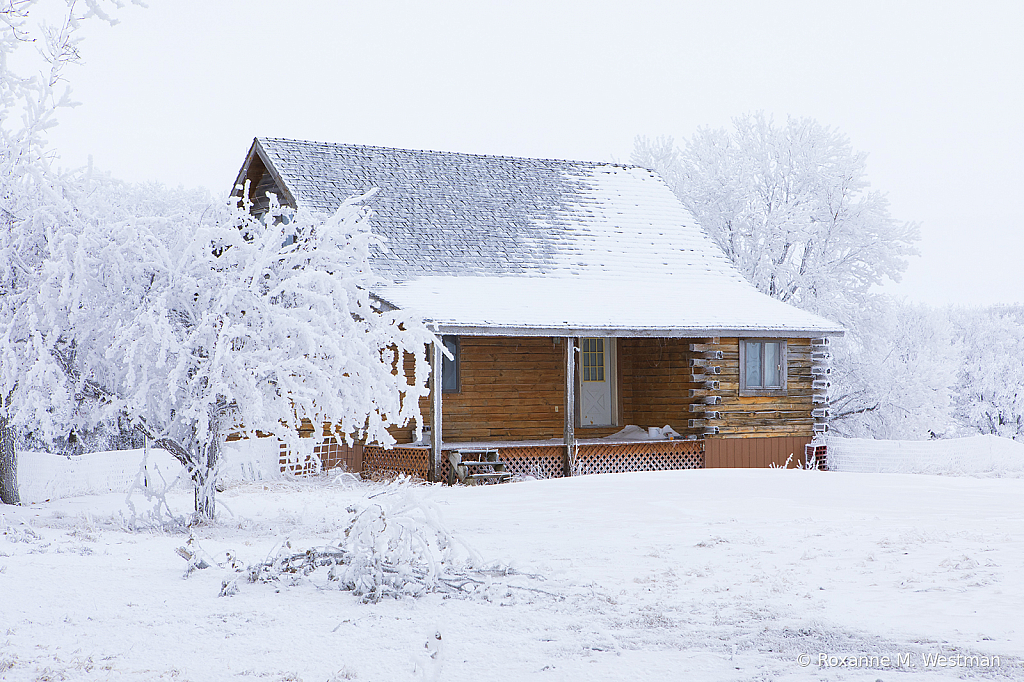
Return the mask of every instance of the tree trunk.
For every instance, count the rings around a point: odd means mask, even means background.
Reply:
[[[17,471],[17,460],[14,429],[10,427],[7,416],[0,410],[0,502],[12,505],[20,505],[20,498],[18,490]]]
[[[198,520],[203,521],[213,520],[215,516],[216,475],[220,452],[219,430],[214,430],[215,434],[206,445],[201,446],[200,459],[200,465],[197,469],[194,477],[196,486],[195,495],[195,509]]]

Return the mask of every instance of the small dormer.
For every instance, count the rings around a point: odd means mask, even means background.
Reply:
[[[249,197],[252,204],[252,214],[258,219],[262,219],[269,209],[270,201],[269,194],[276,195],[278,201],[281,205],[296,208],[296,202],[282,180],[278,177],[273,165],[267,162],[265,153],[260,144],[258,139],[254,139],[245,161],[237,177],[231,193],[232,197],[241,197],[244,191],[245,183],[249,183]]]

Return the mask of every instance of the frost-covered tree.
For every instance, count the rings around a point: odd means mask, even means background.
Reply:
[[[212,201],[205,194],[128,185],[91,172],[56,174],[46,153],[45,131],[68,95],[55,96],[63,66],[77,59],[75,31],[82,19],[101,13],[100,0],[86,0],[79,15],[72,0],[62,27],[40,32],[46,73],[25,79],[10,69],[9,55],[27,44],[28,9],[36,3],[0,0],[0,95],[3,99],[0,179],[0,470],[4,503],[17,503],[16,444],[19,434],[51,442],[74,430],[125,420],[179,459],[195,481],[197,515],[212,518],[220,443],[229,434],[273,434],[297,447],[298,428],[310,424],[318,435],[328,422],[338,437],[393,443],[386,427],[416,419],[427,372],[423,348],[434,339],[419,320],[374,308],[369,289],[378,282],[367,264],[372,235],[358,200],[344,204],[333,217],[274,209],[263,222],[253,219],[245,202]],[[419,358],[412,385],[400,369],[403,352]]]
[[[418,405],[429,369],[423,349],[435,339],[422,322],[400,311],[385,311],[375,306],[369,290],[378,282],[367,262],[374,237],[357,197],[328,217],[274,207],[262,222],[250,216],[247,203],[211,201],[204,193],[123,184],[107,179],[83,178],[78,231],[66,231],[51,242],[39,268],[36,288],[22,306],[41,362],[19,375],[20,409],[13,412],[12,425],[55,433],[77,419],[109,420],[126,415],[134,426],[181,461],[196,483],[198,514],[208,518],[214,515],[216,473],[221,442],[230,434],[273,434],[298,449],[299,428],[311,425],[317,435],[327,427],[340,438],[393,443],[386,427],[419,419]],[[399,370],[404,352],[418,358],[412,385]]]
[[[854,318],[853,331],[840,343],[833,344],[834,364],[844,371],[834,373],[832,409],[834,430],[843,436],[896,439],[919,439],[951,435],[956,430],[951,411],[951,393],[957,382],[957,358],[958,336],[953,333],[947,310],[882,298],[872,298]]]
[[[898,415],[914,413],[929,403],[925,432],[945,420],[940,416],[948,404],[946,375],[922,352],[915,350],[917,339],[907,319],[922,315],[871,293],[871,286],[900,278],[918,235],[917,225],[892,218],[884,194],[868,189],[865,154],[854,151],[846,136],[813,120],[790,118],[781,126],[759,113],[735,118],[732,130],[703,128],[679,148],[671,138],[637,138],[631,161],[658,171],[695,218],[752,284],[768,295],[838,321],[847,328],[847,336],[834,344],[834,425],[861,434],[867,429],[877,435],[922,431],[916,426],[903,431],[899,423],[911,424]],[[916,371],[926,364],[932,384],[924,385]]]
[[[956,309],[952,313],[954,331],[961,341],[959,352],[960,364],[957,390],[954,397],[956,418],[970,431],[1024,440],[1024,306],[996,306],[984,309]]]
[[[889,213],[888,202],[883,193],[870,190],[866,175],[866,155],[853,150],[847,137],[810,119],[789,118],[785,125],[778,125],[761,113],[736,117],[732,130],[702,128],[679,149],[670,138],[637,138],[631,161],[657,170],[696,219],[751,283],[768,295],[809,310],[822,311],[834,316],[858,306],[872,285],[883,283],[886,279],[899,280],[919,233],[915,224],[896,221]]]
[[[298,429],[306,422],[319,434],[327,424],[339,438],[392,443],[387,427],[419,419],[418,400],[424,394],[428,369],[424,348],[435,339],[419,320],[399,311],[385,311],[374,306],[369,289],[380,282],[369,269],[370,244],[375,240],[358,198],[347,203],[329,218],[273,206],[262,222],[250,216],[248,203],[213,202],[179,192],[109,183],[90,195],[90,208],[117,206],[116,215],[90,221],[80,234],[65,239],[50,258],[40,296],[40,314],[52,327],[66,329],[73,343],[76,389],[131,417],[140,429],[184,464],[197,485],[197,512],[208,518],[214,514],[215,475],[220,445],[229,434],[274,434],[297,448]],[[413,353],[418,361],[413,385],[398,371],[403,353]]]
[[[17,428],[32,428],[50,437],[66,432],[76,413],[74,392],[59,378],[61,370],[52,353],[61,335],[42,327],[29,302],[38,289],[43,264],[53,243],[63,234],[81,228],[75,206],[77,192],[73,175],[55,173],[46,146],[46,131],[56,124],[57,111],[71,104],[69,89],[62,83],[67,65],[78,62],[79,26],[92,17],[114,24],[109,12],[122,4],[116,0],[91,0],[42,3],[37,0],[0,0],[0,501],[18,503],[15,441]],[[53,388],[53,395],[43,404],[27,385],[41,381]],[[43,4],[60,22],[51,25],[28,15]]]

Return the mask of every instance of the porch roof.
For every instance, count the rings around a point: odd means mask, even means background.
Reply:
[[[390,305],[411,311],[427,320],[441,333],[476,335],[717,337],[728,336],[811,337],[842,334],[842,328],[833,322],[768,297],[742,281],[723,278],[709,282],[706,273],[679,272],[669,276],[595,276],[591,274],[539,277],[426,277],[381,288],[376,294]]]

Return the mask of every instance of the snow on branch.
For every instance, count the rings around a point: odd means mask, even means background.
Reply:
[[[337,582],[340,589],[350,591],[370,602],[386,597],[420,596],[429,592],[457,592],[480,580],[471,576],[480,562],[479,557],[451,533],[442,521],[438,510],[407,477],[400,477],[377,493],[348,508],[350,519],[341,539],[328,546],[297,551],[287,542],[283,543],[263,562],[248,567],[248,580],[252,582],[277,580],[285,574],[307,575],[322,567],[329,567],[328,579]]]
[[[239,574],[251,583],[274,583],[284,580],[293,583],[320,573],[328,582],[369,602],[387,598],[417,597],[437,592],[455,596],[482,596],[486,599],[496,579],[501,580],[499,590],[504,594],[513,589],[560,596],[528,585],[513,585],[507,580],[515,575],[533,581],[540,577],[521,574],[507,567],[484,564],[478,554],[454,535],[446,526],[437,507],[424,495],[427,489],[405,477],[400,477],[348,508],[349,520],[340,539],[321,546],[298,549],[288,539],[275,546],[264,560],[247,565],[228,552],[224,561],[215,561],[192,536],[188,544],[175,551],[188,562],[186,577],[196,570],[216,565]],[[238,592],[237,578],[228,578],[223,581],[221,596],[230,596]]]

